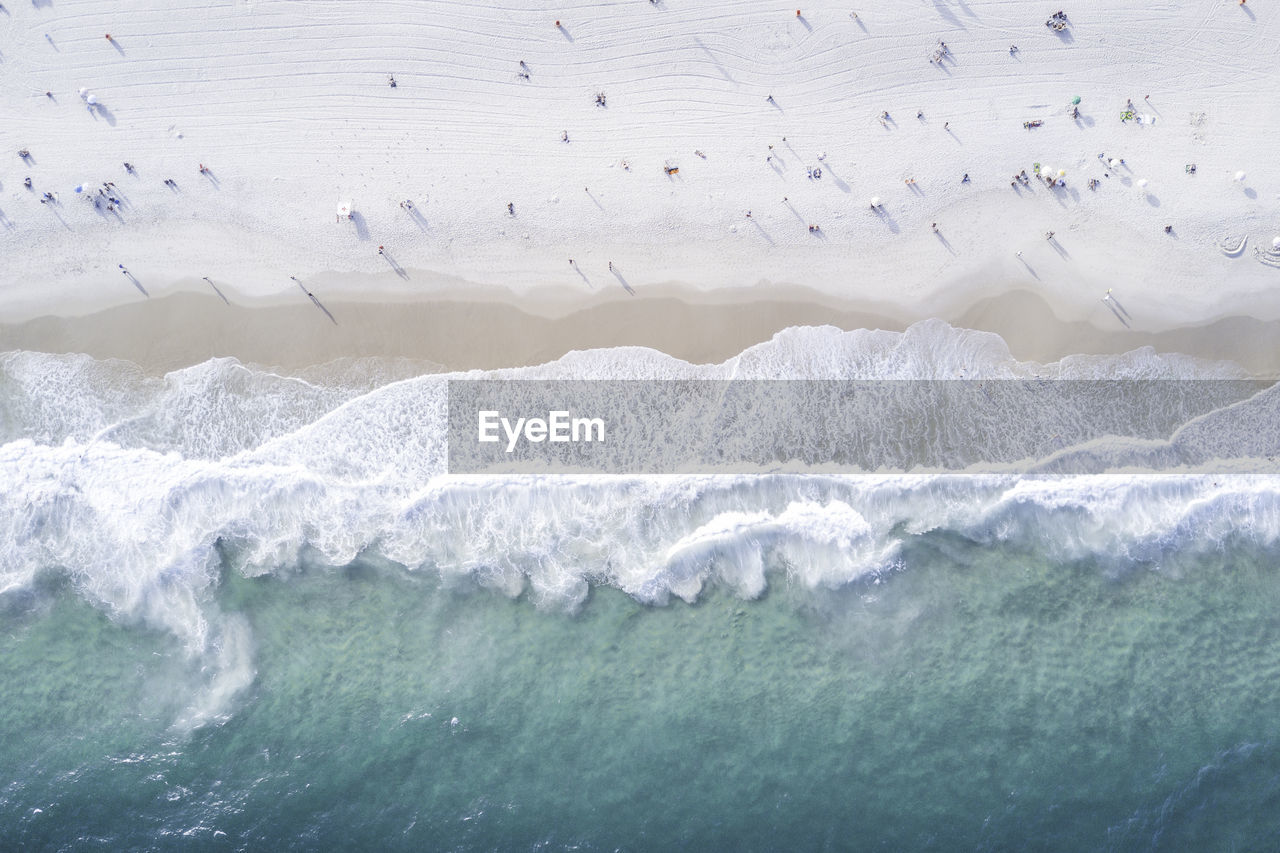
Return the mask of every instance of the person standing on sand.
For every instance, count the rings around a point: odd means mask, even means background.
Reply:
[[[608,263],[608,267],[609,271],[613,272],[614,271],[614,267],[611,261]]]

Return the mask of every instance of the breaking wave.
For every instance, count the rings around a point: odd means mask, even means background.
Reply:
[[[225,570],[252,576],[375,560],[528,597],[540,606],[573,609],[596,583],[614,586],[649,604],[696,599],[711,583],[756,598],[779,576],[814,588],[876,582],[886,573],[909,570],[904,546],[936,532],[1025,548],[1059,561],[1090,560],[1118,572],[1135,565],[1162,567],[1186,555],[1243,543],[1274,549],[1280,541],[1280,477],[1198,473],[1168,448],[1195,446],[1201,459],[1228,452],[1221,435],[1242,430],[1255,437],[1253,452],[1276,447],[1276,388],[1182,426],[1166,441],[1120,442],[1060,451],[1034,476],[993,475],[554,477],[483,478],[445,474],[446,373],[388,381],[386,365],[359,362],[289,377],[221,358],[155,378],[125,362],[14,351],[0,357],[0,596],[23,595],[52,571],[116,620],[166,630],[184,645],[200,675],[183,726],[221,719],[254,677],[251,631],[243,618],[219,611],[214,595]],[[509,378],[1122,379],[1247,378],[1235,365],[1140,350],[1119,356],[1076,356],[1047,366],[1014,360],[999,337],[929,321],[899,333],[792,328],[722,364],[698,367],[644,348],[573,352],[548,365],[465,375]],[[1065,458],[1084,454],[1091,474],[1056,476]],[[1128,467],[1162,468],[1167,456],[1168,473],[1134,475]]]

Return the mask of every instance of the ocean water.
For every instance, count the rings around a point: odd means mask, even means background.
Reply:
[[[0,847],[28,849],[521,849],[1252,850],[1280,845],[1280,477],[1180,468],[1129,468],[1112,447],[1091,474],[700,477],[460,477],[443,474],[441,379],[400,364],[351,362],[288,376],[222,359],[156,378],[122,362],[11,352],[0,361]],[[721,366],[695,367],[646,351],[602,350],[499,376],[908,378],[1005,377],[1238,378],[1233,366],[1148,352],[1035,366],[1013,360],[998,338],[927,322],[900,334],[793,329]]]

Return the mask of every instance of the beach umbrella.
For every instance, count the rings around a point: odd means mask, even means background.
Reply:
[[[1064,177],[1066,173],[1064,169],[1059,169],[1057,172],[1057,176],[1060,177]]]
[[[83,192],[85,188],[83,184],[75,186],[74,192],[78,194]]]
[[[879,196],[870,198],[870,203],[872,207],[879,207],[881,203],[881,200]]]
[[[79,95],[82,99],[87,96],[88,92],[87,88],[82,87],[77,90]]]
[[[1139,188],[1145,189],[1148,183],[1147,179],[1139,179],[1136,183]]]
[[[1280,236],[1276,236],[1278,237],[1273,238],[1272,245],[1274,250],[1280,251]]]
[[[1077,95],[1072,98],[1071,103],[1074,105],[1078,105],[1081,101],[1081,97]]]
[[[95,95],[89,94],[85,99],[86,103],[91,107],[97,105],[97,100]]]
[[[1242,182],[1245,180],[1246,174],[1244,171],[1237,171],[1234,176],[1233,180],[1237,182]]]

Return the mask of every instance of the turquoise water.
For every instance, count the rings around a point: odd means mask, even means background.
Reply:
[[[1172,416],[1164,438],[1085,443],[1043,460],[1047,474],[704,477],[457,477],[446,472],[446,376],[402,376],[395,364],[351,363],[292,377],[221,358],[155,378],[126,363],[32,353],[0,353],[0,849],[806,850],[1280,850],[1280,679],[1280,478],[1245,473],[1277,449],[1276,389],[1185,423]],[[605,350],[514,373],[554,378],[815,378],[1237,377],[1237,371],[1146,351],[1039,366],[1014,361],[1000,339],[929,322],[898,333],[793,330],[720,366],[687,365],[653,352]]]
[[[109,617],[53,572],[32,588],[0,597],[0,768],[0,834],[6,847],[198,848],[587,849],[1183,850],[1274,849],[1280,825],[1280,560],[1274,550],[1229,541],[1212,553],[1159,566],[1049,562],[1024,549],[937,532],[910,539],[898,571],[831,590],[812,590],[773,565],[766,594],[752,601],[713,585],[693,604],[645,605],[609,586],[596,586],[576,610],[542,606],[427,572],[362,561],[339,569],[313,566],[251,578],[227,569],[209,593],[223,617],[247,622],[255,677],[219,720],[191,729],[173,724],[207,676],[171,635]]]

